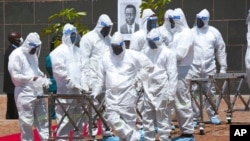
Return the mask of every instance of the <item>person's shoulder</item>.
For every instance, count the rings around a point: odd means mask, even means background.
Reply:
[[[217,34],[220,34],[220,31],[216,28],[214,26],[210,26],[209,25],[208,30],[213,32]]]
[[[16,56],[14,57],[20,56],[21,52],[22,54],[21,49],[23,48],[20,47],[15,49],[10,53],[9,57],[11,57],[9,58]]]
[[[131,49],[126,49],[126,53],[135,58],[141,58],[139,57],[145,55],[141,52]]]
[[[105,63],[104,64],[111,61],[112,60],[111,55],[112,55],[110,51],[105,51],[107,52],[104,52],[100,59],[101,63]]]
[[[14,49],[17,49],[11,45],[9,45],[7,49],[6,49],[4,53],[5,55],[9,55]]]
[[[128,26],[125,24],[123,24],[119,27],[122,28],[126,28]]]
[[[123,33],[127,33],[127,26],[128,25],[124,24],[120,26],[120,32]]]
[[[184,28],[182,32],[180,32],[184,35],[190,35],[191,36],[193,34],[190,28]]]
[[[86,38],[92,35],[90,34],[93,34],[93,30],[92,30],[88,32],[84,34],[83,34],[81,38]]]
[[[63,48],[63,45],[61,43],[59,46],[54,49],[54,50],[49,53],[49,57],[50,55],[51,57],[56,54],[60,54],[59,53],[64,51],[65,50],[61,48]]]
[[[88,32],[83,35],[82,36],[80,42],[86,42],[87,40],[87,42],[97,39],[98,35],[98,33],[94,30],[92,30]]]

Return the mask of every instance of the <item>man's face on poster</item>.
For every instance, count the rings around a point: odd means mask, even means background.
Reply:
[[[135,12],[133,8],[126,8],[125,11],[125,15],[127,24],[132,25],[133,24],[135,19],[135,15],[136,11]]]

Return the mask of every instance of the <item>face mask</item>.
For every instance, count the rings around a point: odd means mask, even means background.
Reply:
[[[19,41],[19,46],[21,46],[23,42],[23,38],[22,37],[19,39],[20,43]]]
[[[148,21],[147,22],[147,30],[150,31],[152,29],[157,27],[158,25],[158,18],[154,16],[155,17],[149,17]]]
[[[37,47],[33,48],[29,51],[29,54],[34,55],[36,53]]]
[[[76,41],[76,37],[77,39],[76,34],[74,31],[72,34],[71,32],[70,39],[72,44],[74,44]]]
[[[148,44],[151,49],[156,49],[157,47],[155,43],[153,41],[149,40],[148,39]]]
[[[202,28],[204,25],[204,23],[202,19],[201,18],[197,18],[197,26],[198,28]]]
[[[101,31],[100,31],[103,36],[104,37],[105,37],[109,34],[111,27],[112,26],[106,26],[108,27],[103,27]]]
[[[23,42],[23,38],[22,37],[20,38],[15,40],[14,46],[15,44],[17,47],[21,46]]]
[[[112,47],[113,53],[117,55],[119,55],[123,50],[122,46],[116,45],[111,45]]]
[[[171,25],[172,30],[175,26],[175,23],[173,19],[174,18],[169,17],[169,21]]]
[[[35,44],[33,43],[29,43],[30,48],[31,46],[31,51],[30,49],[29,54],[34,55],[36,53],[37,49],[37,47],[38,49],[40,45]]]

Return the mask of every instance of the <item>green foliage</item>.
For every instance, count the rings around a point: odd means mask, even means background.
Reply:
[[[56,22],[52,24],[47,27],[42,29],[42,33],[41,35],[43,36],[54,35],[52,34],[57,35],[62,34],[62,32],[63,28],[66,23],[70,23],[74,25],[77,29],[79,33],[81,36],[89,31],[89,30],[86,26],[81,23],[81,19],[84,18],[82,17],[87,15],[87,13],[85,12],[78,12],[73,8],[66,8],[50,16],[48,19],[49,22],[56,21]]]
[[[162,24],[164,21],[164,16],[166,9],[165,10],[166,5],[170,3],[172,1],[170,0],[142,0],[142,4],[140,6],[141,10],[141,14],[142,16],[142,11],[145,9],[149,8],[153,10],[156,14],[158,18],[158,24],[161,25],[162,25]]]

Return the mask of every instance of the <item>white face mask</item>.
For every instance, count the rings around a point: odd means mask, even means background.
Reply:
[[[24,40],[23,39],[21,36],[19,45],[21,46],[22,45]]]

